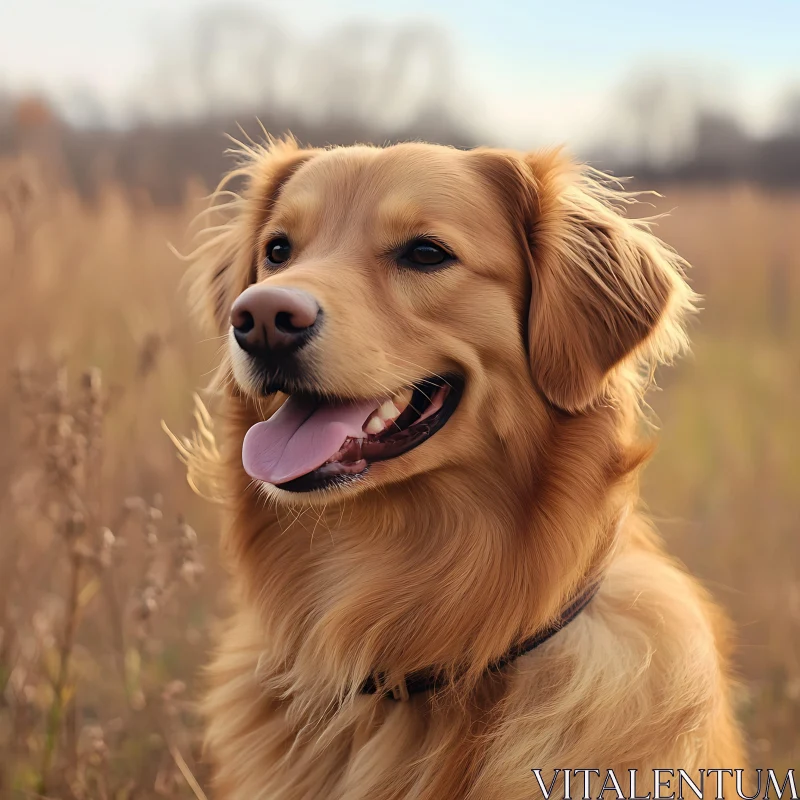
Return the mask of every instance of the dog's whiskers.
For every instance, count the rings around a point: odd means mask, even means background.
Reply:
[[[386,354],[387,359],[391,360],[393,359],[397,359],[404,362],[413,368],[418,370],[423,373],[426,373],[443,382],[452,388],[452,385],[447,381],[445,377],[435,372],[433,372],[425,368],[421,365],[411,360],[395,354]],[[426,383],[432,382],[426,379],[422,379],[417,382]]]
[[[387,370],[380,368],[382,373],[383,372],[396,379],[399,377],[395,373],[391,373]],[[390,394],[394,394],[386,387],[381,384],[377,379],[373,378],[374,382],[380,384],[385,391]],[[424,410],[417,409],[417,408],[409,403],[409,407],[419,414],[423,414]],[[423,396],[431,403],[432,401],[432,397],[427,395],[420,389],[418,389]],[[430,381],[418,381],[415,383],[430,383]],[[404,382],[406,384],[414,382],[412,379]],[[392,423],[396,425],[396,420]]]

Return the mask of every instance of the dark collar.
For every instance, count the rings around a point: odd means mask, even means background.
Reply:
[[[499,659],[488,665],[487,672],[497,672],[519,657],[534,650],[555,635],[578,616],[586,607],[596,594],[600,584],[596,582],[589,585],[573,599],[554,622],[531,637],[520,642],[513,646]],[[371,675],[361,687],[361,694],[373,694],[382,691],[385,697],[396,700],[407,699],[408,695],[435,690],[444,686],[446,681],[441,674],[430,670],[424,670],[407,675],[404,685],[388,691],[385,686],[379,685]]]

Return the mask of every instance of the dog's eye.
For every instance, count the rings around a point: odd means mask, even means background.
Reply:
[[[266,258],[269,264],[274,265],[279,265],[285,263],[291,255],[291,245],[287,238],[283,237],[279,237],[271,240],[267,245],[266,250]]]
[[[429,240],[416,240],[405,248],[399,258],[400,263],[406,266],[423,271],[431,271],[444,266],[454,259],[452,255],[439,245]]]

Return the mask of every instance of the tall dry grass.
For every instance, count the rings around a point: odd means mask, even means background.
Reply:
[[[735,620],[738,638],[737,661],[742,679],[740,715],[748,730],[754,763],[785,768],[800,764],[800,413],[800,197],[796,194],[767,194],[746,185],[723,190],[665,190],[666,202],[658,205],[675,211],[659,225],[661,234],[694,264],[693,281],[704,297],[703,309],[693,330],[693,356],[661,376],[662,389],[651,401],[662,421],[659,450],[643,477],[643,494],[669,546],[702,579]]]
[[[96,204],[87,207],[63,187],[48,185],[24,162],[0,164],[0,526],[0,797],[123,798],[200,796],[204,773],[193,705],[211,626],[223,606],[214,510],[192,494],[159,420],[180,431],[191,427],[192,393],[206,379],[218,342],[204,341],[187,320],[179,287],[182,269],[166,242],[184,243],[189,222],[201,205],[199,188],[187,190],[187,201],[176,210],[156,209],[110,185]],[[660,451],[644,475],[643,492],[671,548],[705,581],[735,619],[739,630],[740,708],[758,763],[783,769],[800,761],[800,540],[800,423],[796,412],[800,381],[800,198],[771,196],[742,186],[736,189],[668,191],[667,206],[677,210],[659,226],[663,236],[695,263],[695,284],[706,296],[706,308],[694,331],[695,356],[661,377],[664,388],[652,401],[663,422]]]
[[[220,599],[213,511],[187,488],[183,468],[159,424],[162,417],[181,429],[190,427],[191,394],[212,362],[214,343],[202,343],[187,323],[179,290],[182,267],[167,249],[168,240],[182,237],[199,204],[171,212],[154,210],[109,186],[95,207],[85,207],[67,189],[46,184],[29,164],[17,163],[0,166],[0,190],[7,213],[0,213],[0,422],[3,446],[0,450],[0,797],[116,798],[196,796],[191,783],[204,775],[197,758],[198,726],[192,707],[198,667],[207,649],[207,631]]]

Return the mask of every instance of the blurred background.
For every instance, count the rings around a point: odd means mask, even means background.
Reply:
[[[464,147],[486,144],[525,148],[565,143],[578,157],[664,195],[643,213],[668,212],[657,232],[693,263],[692,281],[706,299],[692,330],[693,355],[662,375],[651,402],[662,423],[659,453],[643,475],[643,495],[670,548],[710,589],[736,622],[737,705],[756,766],[786,769],[800,762],[800,420],[800,50],[800,5],[790,0],[736,6],[716,0],[671,4],[445,0],[211,3],[202,0],[75,2],[5,0],[0,7],[0,526],[0,797],[107,798],[202,797],[206,780],[194,707],[212,632],[225,607],[215,507],[193,493],[161,421],[180,435],[213,425],[192,396],[208,381],[219,342],[204,339],[187,319],[180,281],[185,267],[168,246],[190,249],[189,224],[230,162],[224,133],[257,138],[290,130],[303,142],[318,145],[422,139]]]

